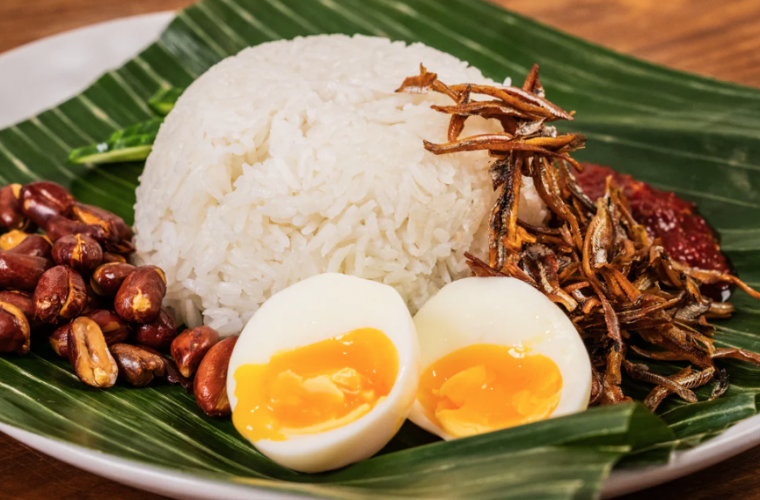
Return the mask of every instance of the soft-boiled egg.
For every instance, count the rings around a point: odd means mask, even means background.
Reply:
[[[359,278],[338,274],[323,274],[302,281],[274,295],[257,311],[242,332],[230,360],[227,388],[236,429],[260,451],[278,463],[302,472],[318,472],[337,468],[372,456],[392,438],[407,417],[416,395],[419,373],[419,350],[413,320],[401,296],[390,286]]]
[[[409,417],[414,423],[446,439],[465,437],[580,411],[587,408],[591,387],[591,366],[584,344],[572,323],[562,310],[536,289],[516,279],[503,277],[479,278],[462,279],[447,285],[421,308],[414,319],[420,344],[422,372],[416,399]]]

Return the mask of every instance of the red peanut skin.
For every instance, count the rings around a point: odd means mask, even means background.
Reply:
[[[44,272],[50,268],[51,264],[49,260],[43,258],[5,251],[0,251],[0,289],[9,289],[27,291],[34,291],[38,283]]]
[[[30,329],[28,321],[18,308],[8,303],[0,302],[0,353],[9,353],[23,355],[29,352],[30,348]]]
[[[34,316],[34,303],[30,293],[18,291],[0,291],[0,302],[10,303],[21,310],[28,319]]]
[[[107,344],[111,345],[124,342],[129,336],[131,332],[130,326],[119,317],[115,312],[104,309],[99,309],[88,312],[86,316],[96,322],[100,327],[104,335]]]
[[[67,215],[71,207],[75,202],[74,197],[63,187],[53,182],[45,181],[38,181],[26,185],[21,188],[19,196],[19,204],[23,214],[41,227],[52,217],[56,215],[61,216]]]
[[[18,308],[24,314],[33,330],[41,326],[43,324],[34,317],[34,302],[31,293],[18,291],[0,291],[0,302],[8,303]]]
[[[116,295],[127,276],[133,272],[136,268],[130,264],[117,262],[109,262],[102,265],[95,269],[91,277],[90,283],[94,291],[99,295],[107,297],[112,297]]]
[[[160,356],[164,359],[166,372],[166,378],[169,383],[174,384],[180,384],[185,389],[188,394],[193,394],[193,381],[181,375],[174,361],[150,346],[138,345],[138,347]]]
[[[60,215],[54,215],[45,221],[47,222],[42,226],[48,237],[54,242],[63,237],[68,235],[79,234],[86,234],[102,244],[107,240],[104,229],[98,225],[86,224],[72,220]]]
[[[144,387],[151,383],[155,377],[164,377],[166,374],[166,363],[163,357],[155,354],[141,347],[127,344],[115,344],[110,347],[110,351],[118,366],[119,370],[119,376],[133,386],[138,387]]]
[[[107,345],[109,346],[125,342],[129,336],[131,332],[129,325],[124,322],[115,312],[103,309],[98,309],[84,314],[96,323],[101,329]],[[54,331],[49,339],[51,345],[58,355],[68,359],[68,338],[71,328],[71,323],[67,323]]]
[[[123,255],[116,253],[108,252],[104,252],[103,257],[103,263],[127,263],[126,259]]]
[[[116,295],[115,302],[115,309],[121,318],[129,322],[145,324],[153,322],[159,315],[161,304],[166,292],[166,282],[164,272],[155,266],[141,266],[127,276],[121,285]]]
[[[55,242],[51,252],[52,257],[56,264],[69,266],[81,273],[88,274],[102,263],[103,256],[103,252],[100,244],[91,237],[85,234],[76,234],[62,237]]]
[[[8,184],[0,189],[0,226],[8,230],[28,230],[33,231],[32,224],[21,211],[17,194],[20,194],[21,185],[17,184]]]
[[[54,351],[60,356],[67,359],[69,358],[68,345],[68,340],[71,329],[71,323],[61,326],[54,331],[49,338],[49,342]]]
[[[205,326],[201,326],[191,329],[187,329],[179,335],[172,341],[171,348],[171,354],[176,363],[179,370],[184,377],[191,377],[196,371],[201,361],[212,347],[220,341],[220,336],[218,332],[212,328]]]
[[[51,244],[46,238],[38,234],[30,234],[22,241],[7,252],[43,258],[51,261]]]
[[[161,307],[158,317],[153,322],[146,324],[142,324],[136,327],[134,337],[137,344],[151,347],[160,351],[167,351],[177,334],[177,327],[175,318],[171,312]]]
[[[63,320],[71,319],[79,315],[87,305],[87,296],[86,285],[80,274],[66,266],[57,266],[45,272],[40,279],[33,296],[35,307],[35,317],[43,322],[55,324]]]
[[[83,204],[79,203],[75,203],[72,208],[73,217],[77,220],[84,223],[101,225],[106,227],[106,231],[109,241],[131,240],[133,235],[131,228],[126,224],[122,218],[111,212],[96,206]]]
[[[229,337],[213,346],[201,362],[196,373],[194,385],[194,391],[197,404],[206,415],[213,417],[227,416],[231,414],[231,409],[226,389],[229,361],[238,337]]]

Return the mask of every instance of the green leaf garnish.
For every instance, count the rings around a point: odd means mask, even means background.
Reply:
[[[118,131],[112,134],[107,141],[71,150],[68,161],[75,164],[99,164],[125,162],[144,161],[149,155],[151,151],[160,126],[163,122],[162,118],[137,124]]]

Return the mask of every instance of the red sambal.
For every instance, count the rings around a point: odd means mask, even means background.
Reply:
[[[586,194],[593,200],[604,195],[606,178],[611,175],[614,183],[623,190],[630,203],[632,214],[636,220],[644,226],[651,237],[661,239],[665,248],[674,259],[695,268],[714,270],[727,273],[731,271],[728,261],[721,251],[715,233],[705,220],[697,213],[695,204],[681,199],[673,193],[659,190],[626,174],[619,173],[608,167],[583,162],[584,172],[576,175],[579,184]],[[705,291],[714,298],[725,300],[728,296],[728,285],[722,284]]]

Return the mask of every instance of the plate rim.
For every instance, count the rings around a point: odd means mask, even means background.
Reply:
[[[174,498],[197,500],[222,498],[233,500],[255,498],[265,500],[297,500],[310,497],[302,495],[270,491],[251,485],[243,485],[221,480],[195,477],[191,474],[142,463],[71,443],[29,432],[14,426],[0,423],[0,431],[23,443],[31,448],[69,464],[92,473],[129,486]],[[646,489],[685,476],[721,462],[760,444],[760,413],[738,423],[718,436],[687,450],[672,452],[669,463],[636,469],[614,470],[604,482],[601,497],[607,499]],[[153,13],[130,16],[92,24],[46,37],[14,48],[0,54],[0,63],[12,58],[22,58],[26,52],[43,49],[70,37],[75,34],[80,35],[86,30],[97,36],[101,36],[97,29],[116,22],[130,25],[157,23],[162,19],[167,24],[174,12],[162,11]],[[101,73],[113,68],[111,64],[99,66]],[[142,44],[134,41],[135,54],[142,48]],[[58,102],[47,102],[42,109],[53,106]]]
[[[0,431],[35,450],[78,468],[97,475],[140,490],[182,500],[202,500],[223,498],[227,500],[248,500],[254,498],[258,500],[301,500],[311,497],[271,491],[253,486],[237,484],[227,481],[196,477],[189,473],[177,471],[158,466],[149,465],[59,440],[42,436],[4,423],[0,423]]]

